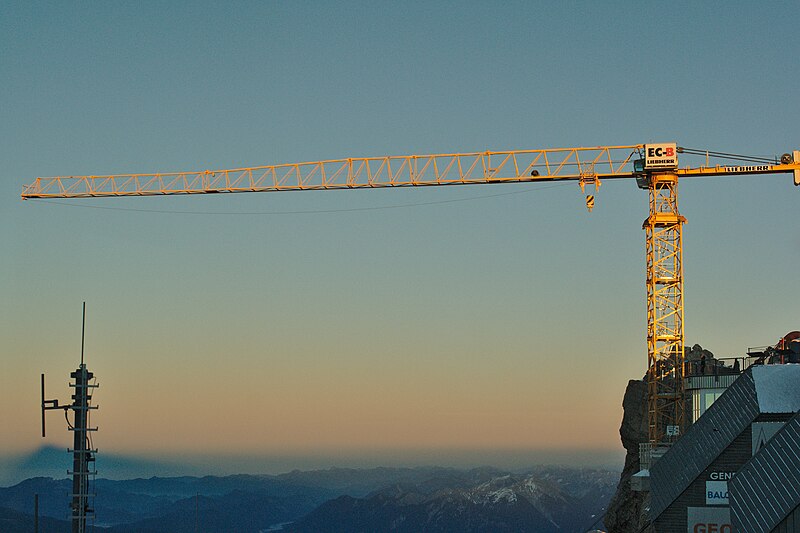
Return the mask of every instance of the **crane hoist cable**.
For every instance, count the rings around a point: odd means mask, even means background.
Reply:
[[[717,158],[751,162],[755,162],[772,164],[776,164],[780,161],[778,157],[750,156],[746,155],[712,151],[692,148],[678,147],[677,149],[678,153],[683,153],[689,155],[697,155]]]

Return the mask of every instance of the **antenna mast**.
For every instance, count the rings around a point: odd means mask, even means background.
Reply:
[[[83,302],[82,313],[82,320],[81,343],[81,365],[84,365],[84,348],[85,332],[86,310],[86,304],[87,303]]]
[[[66,413],[71,410],[73,414],[73,424],[67,419],[68,429],[73,432],[73,448],[67,451],[73,455],[73,467],[67,473],[73,477],[71,500],[71,511],[72,533],[87,533],[87,520],[94,517],[94,510],[89,505],[89,498],[95,497],[90,491],[90,481],[98,473],[92,467],[90,471],[90,464],[95,462],[95,455],[98,451],[92,447],[91,433],[99,428],[89,426],[90,411],[99,407],[91,405],[92,390],[100,385],[92,382],[94,375],[87,368],[84,361],[85,319],[85,301],[83,307],[81,342],[81,365],[69,375],[74,380],[68,385],[75,390],[72,395],[72,404],[60,406],[58,400],[45,400],[44,385],[44,373],[41,378],[42,437],[45,437],[45,410],[62,409]]]

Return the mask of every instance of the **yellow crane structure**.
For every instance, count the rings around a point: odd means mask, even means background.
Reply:
[[[559,181],[577,181],[586,196],[586,206],[591,210],[594,204],[594,193],[605,179],[635,179],[639,187],[649,192],[649,214],[643,224],[646,246],[646,264],[649,440],[654,445],[670,444],[684,431],[687,420],[684,399],[684,316],[682,242],[682,226],[685,220],[678,210],[678,183],[680,177],[793,173],[795,185],[800,185],[800,149],[779,159],[753,158],[733,154],[681,148],[674,143],[615,146],[352,158],[210,171],[40,178],[23,188],[22,199],[115,197],[130,196],[352,189]],[[677,161],[680,153],[706,157],[706,165],[680,168]],[[743,165],[710,165],[712,159],[748,163]]]

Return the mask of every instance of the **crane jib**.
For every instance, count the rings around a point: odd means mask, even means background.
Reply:
[[[740,173],[763,172],[770,172],[774,169],[772,165],[757,165],[753,166],[725,166],[725,172],[730,173]]]

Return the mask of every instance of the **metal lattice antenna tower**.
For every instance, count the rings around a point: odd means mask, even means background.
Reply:
[[[44,373],[41,377],[42,393],[42,436],[45,437],[45,410],[62,409],[66,413],[73,410],[73,424],[67,419],[68,429],[73,432],[73,448],[68,450],[73,456],[72,470],[68,470],[68,475],[72,475],[71,512],[72,533],[85,533],[87,529],[87,521],[94,518],[94,511],[88,503],[95,496],[90,490],[90,483],[98,473],[91,466],[95,461],[97,450],[92,447],[91,433],[97,431],[97,427],[90,427],[90,412],[98,407],[91,405],[92,390],[100,385],[92,382],[94,375],[87,368],[84,361],[85,303],[84,301],[81,343],[81,365],[69,375],[74,381],[69,384],[74,390],[71,405],[59,406],[58,400],[45,400],[44,385]]]

